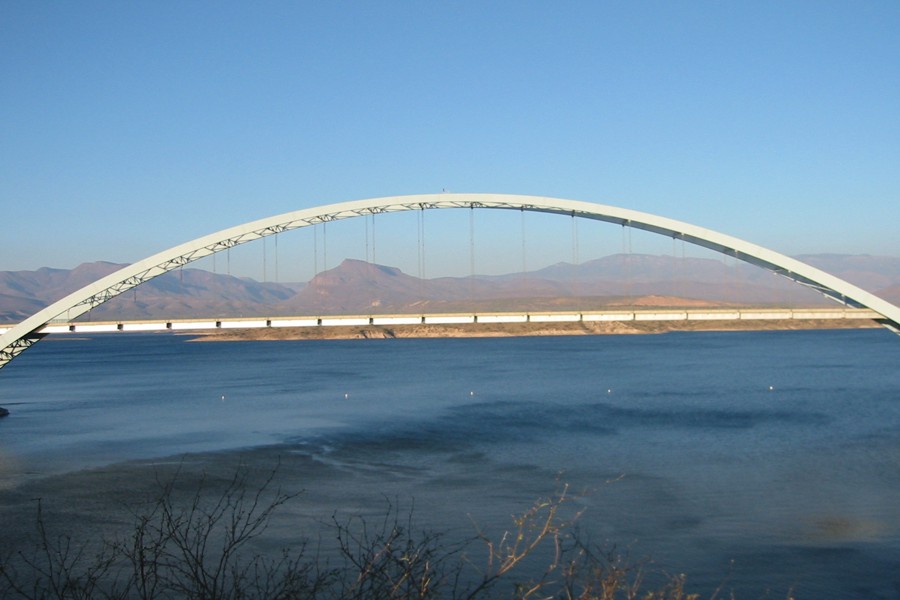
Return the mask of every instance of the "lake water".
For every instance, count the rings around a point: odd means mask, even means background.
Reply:
[[[287,470],[309,491],[303,498],[309,511],[361,510],[390,496],[415,503],[417,515],[431,526],[453,530],[505,518],[565,483],[576,493],[584,534],[596,542],[654,560],[654,568],[688,575],[688,588],[708,596],[722,582],[740,598],[783,597],[792,589],[798,598],[900,598],[900,337],[880,330],[674,333],[661,335],[465,339],[196,343],[177,335],[112,334],[89,339],[50,337],[0,371],[0,403],[13,413],[0,421],[0,514],[21,489],[115,463],[185,455],[213,457],[261,448],[297,465]]]

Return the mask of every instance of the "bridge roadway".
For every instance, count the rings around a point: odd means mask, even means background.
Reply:
[[[322,316],[174,319],[170,320],[65,322],[50,323],[38,331],[42,334],[177,331],[195,331],[221,329],[303,327],[366,326],[371,325],[392,326],[522,323],[541,323],[635,321],[713,321],[736,320],[749,321],[782,320],[874,320],[881,316],[871,309],[841,308],[836,309],[808,308],[799,309],[779,308],[742,308],[738,309],[661,309],[559,312],[494,312],[403,315],[356,315]],[[10,328],[0,326],[0,335]]]

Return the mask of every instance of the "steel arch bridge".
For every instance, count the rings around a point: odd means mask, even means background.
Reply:
[[[767,269],[813,289],[845,305],[856,308],[867,308],[881,315],[880,322],[900,334],[900,308],[839,278],[784,255],[749,242],[691,224],[648,213],[608,205],[546,197],[519,195],[442,193],[438,194],[383,197],[325,205],[286,213],[250,222],[207,235],[163,251],[123,268],[72,293],[38,312],[0,335],[0,368],[44,336],[40,331],[44,326],[59,319],[72,320],[114,297],[151,279],[202,258],[244,243],[298,228],[355,217],[403,211],[449,208],[496,209],[557,214],[607,222],[640,229],[698,245]]]

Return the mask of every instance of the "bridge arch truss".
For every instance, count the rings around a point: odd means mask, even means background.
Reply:
[[[72,320],[124,292],[160,275],[221,251],[255,240],[299,228],[356,217],[404,211],[450,208],[493,209],[557,214],[612,223],[643,230],[704,247],[766,269],[813,289],[847,306],[870,309],[881,315],[880,322],[900,334],[900,308],[843,280],[795,259],[749,242],[691,224],[648,213],[608,205],[546,197],[518,195],[441,193],[437,194],[384,197],[325,205],[294,211],[250,222],[207,235],[160,252],[114,272],[62,298],[14,326],[0,337],[0,368],[43,337],[40,331],[46,325],[61,319]]]

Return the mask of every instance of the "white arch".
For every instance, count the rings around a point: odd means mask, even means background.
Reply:
[[[639,211],[587,202],[523,195],[442,193],[427,195],[396,196],[346,202],[309,208],[261,219],[204,236],[156,254],[117,271],[68,295],[11,328],[0,337],[0,368],[43,336],[37,332],[50,322],[63,318],[71,320],[114,297],[150,279],[222,250],[267,236],[319,223],[366,215],[413,210],[448,208],[489,208],[561,214],[609,222],[641,229],[693,243],[762,267],[812,288],[846,305],[868,308],[883,316],[882,323],[900,333],[900,308],[847,282],[804,263],[760,246],[698,226]]]

